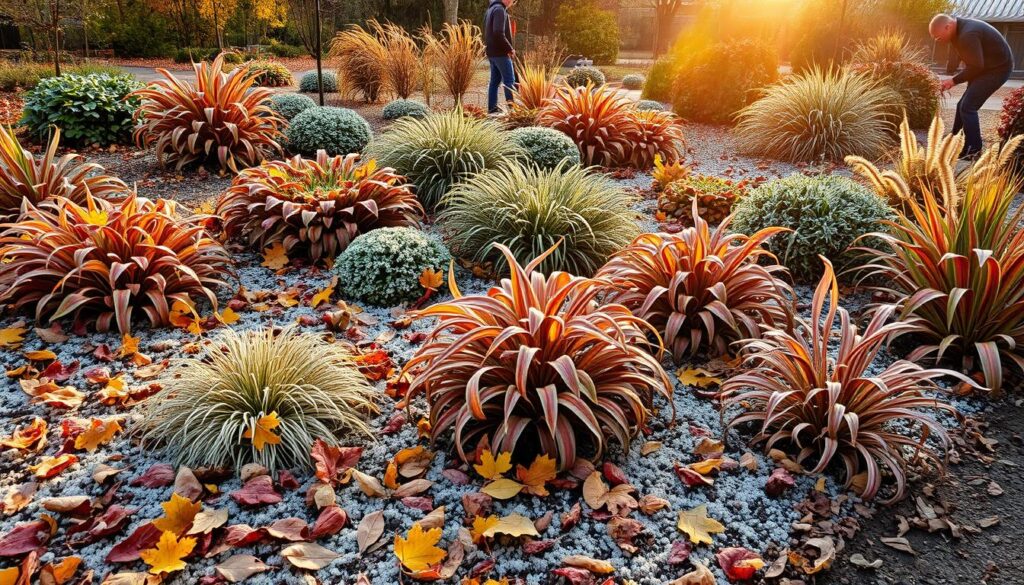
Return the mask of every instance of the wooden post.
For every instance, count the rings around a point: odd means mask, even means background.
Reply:
[[[321,4],[320,0],[315,0],[315,36],[316,56],[317,76],[319,95],[319,102],[320,106],[325,106],[325,101],[322,71],[322,50],[321,27]]]

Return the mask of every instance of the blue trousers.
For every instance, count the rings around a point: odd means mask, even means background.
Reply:
[[[991,97],[1010,77],[1010,67],[1005,70],[988,71],[982,74],[968,82],[967,88],[958,103],[952,133],[956,133],[963,129],[965,137],[965,145],[961,156],[972,156],[980,152],[983,147],[979,116],[978,112],[987,99]]]
[[[513,62],[509,56],[502,57],[489,57],[490,69],[490,80],[488,90],[488,113],[494,113],[498,111],[498,94],[499,86],[504,86],[505,101],[510,102],[514,99],[512,91],[515,86],[515,76]]]

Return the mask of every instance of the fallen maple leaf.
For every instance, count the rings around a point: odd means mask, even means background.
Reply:
[[[685,369],[677,372],[677,378],[682,384],[690,386],[696,386],[701,388],[705,388],[715,385],[720,385],[722,381],[721,378],[717,377],[711,372],[702,368],[697,368],[693,369]]]
[[[537,456],[528,469],[521,465],[517,466],[517,477],[524,485],[524,489],[526,492],[536,496],[546,496],[550,494],[545,487],[545,483],[557,477],[557,469],[555,460],[546,454]]]
[[[756,572],[765,565],[760,556],[750,550],[740,547],[729,547],[721,550],[716,553],[716,557],[720,566],[730,581],[742,581],[751,579]]]
[[[511,452],[506,452],[500,453],[496,459],[489,449],[485,449],[481,454],[481,464],[474,465],[474,469],[485,479],[490,480],[494,480],[500,477],[512,468],[511,459]]]
[[[93,452],[101,445],[109,442],[119,432],[123,430],[118,419],[114,418],[104,419],[93,418],[89,422],[88,428],[76,437],[74,445],[77,450],[84,449],[89,452]]]
[[[245,431],[242,436],[251,440],[253,445],[257,451],[262,451],[267,444],[274,445],[280,444],[282,438],[272,430],[279,427],[280,423],[276,410],[268,415],[262,415],[253,422],[252,426]]]
[[[49,479],[59,474],[78,461],[78,457],[73,454],[64,454],[54,457],[48,457],[35,466],[29,466],[28,468],[38,479]]]
[[[0,447],[21,450],[37,451],[41,450],[46,443],[47,431],[47,424],[45,420],[39,417],[34,417],[32,421],[26,427],[20,428],[16,428],[11,438],[0,439]]]
[[[310,301],[310,305],[314,308],[318,307],[321,303],[329,302],[332,295],[333,294],[339,278],[335,275],[327,287],[314,295]]]
[[[474,516],[472,524],[470,528],[470,533],[474,543],[480,545],[484,542],[487,537],[485,533],[498,523],[500,519],[495,515],[487,516]]]
[[[419,523],[414,523],[406,538],[396,535],[394,542],[394,553],[405,568],[413,572],[423,571],[441,562],[446,557],[446,552],[435,545],[441,540],[442,532],[441,528],[434,528],[425,531]]]
[[[184,537],[180,539],[174,532],[164,531],[154,549],[145,549],[139,553],[140,558],[150,567],[149,572],[153,574],[169,573],[183,570],[187,565],[183,559],[189,555],[195,547],[196,539],[191,537]]]
[[[153,521],[154,526],[164,533],[168,532],[178,535],[186,533],[192,525],[202,507],[202,503],[194,503],[189,499],[173,492],[170,500],[161,504],[164,511],[164,517]]]
[[[219,313],[215,312],[214,315],[217,321],[225,325],[230,325],[239,321],[241,318],[231,307],[227,307],[224,311]]]
[[[283,244],[280,242],[276,242],[263,251],[263,261],[261,265],[275,271],[283,268],[289,263],[289,259],[286,254]]]
[[[0,329],[0,348],[8,348],[13,349],[19,347],[24,340],[24,336],[28,329],[17,325],[4,329]]]
[[[442,286],[444,273],[441,271],[434,270],[431,266],[425,269],[424,269],[419,278],[419,282],[423,288],[429,291],[436,291]]]
[[[720,522],[707,516],[706,505],[701,505],[689,510],[680,512],[677,525],[678,529],[688,535],[692,543],[697,544],[705,543],[710,544],[713,542],[711,535],[724,532],[726,528]]]

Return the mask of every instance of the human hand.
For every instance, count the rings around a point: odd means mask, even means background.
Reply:
[[[955,84],[952,78],[941,79],[940,88],[942,92],[948,91],[953,88]]]
[[[509,53],[509,57],[513,59],[516,57],[516,53],[515,50],[513,50]]]

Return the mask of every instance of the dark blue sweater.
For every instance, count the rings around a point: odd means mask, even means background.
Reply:
[[[484,22],[484,43],[488,57],[498,57],[507,56],[513,52],[511,26],[506,7],[501,0],[491,0],[486,12]]]
[[[1002,34],[988,23],[973,19],[957,18],[957,28],[955,37],[950,41],[956,55],[947,63],[947,73],[951,74],[958,68],[961,60],[966,67],[953,77],[954,83],[968,82],[982,74],[991,71],[1002,71],[1012,67],[1013,59],[1010,47]]]

